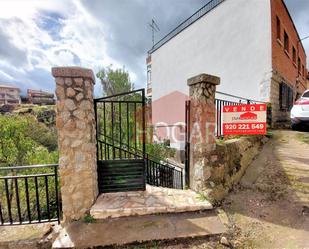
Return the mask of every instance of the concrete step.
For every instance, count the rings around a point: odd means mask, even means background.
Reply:
[[[191,190],[186,190],[172,189],[147,185],[145,191],[134,191],[110,193],[101,194],[97,199],[95,203],[90,210],[90,214],[96,219],[114,218],[128,216],[157,214],[162,213],[172,213],[204,210],[208,210],[213,208],[210,202],[197,193]]]
[[[141,242],[161,240],[169,240],[179,238],[195,237],[215,235],[221,234],[226,232],[226,228],[222,223],[214,210],[208,210],[210,211],[196,212],[176,213],[172,214],[152,215],[136,216],[99,220],[94,223],[85,223],[81,221],[71,223],[69,226],[62,230],[60,234],[53,244],[53,248],[91,248],[95,246],[101,246],[122,245],[137,242]]]

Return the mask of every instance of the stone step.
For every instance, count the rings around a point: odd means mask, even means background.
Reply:
[[[127,216],[146,215],[164,213],[178,213],[192,211],[210,210],[214,207],[205,199],[202,196],[191,190],[184,190],[172,189],[147,185],[146,190],[144,191],[140,191],[122,192],[101,194],[92,207],[90,211],[91,216],[96,219],[114,218]]]
[[[102,246],[121,245],[139,242],[166,240],[181,238],[207,236],[225,233],[226,229],[214,210],[200,212],[192,212],[156,215],[149,215],[133,217],[134,216],[110,219],[98,220],[94,223],[85,223],[81,221],[72,223],[62,230],[60,234],[53,244],[53,249],[66,248],[91,248],[97,246]]]

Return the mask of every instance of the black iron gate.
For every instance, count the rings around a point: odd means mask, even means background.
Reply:
[[[144,89],[140,89],[133,91],[124,93],[97,99],[95,99],[95,109],[97,125],[97,140],[98,174],[98,184],[100,193],[107,192],[126,191],[145,190],[145,98],[145,93]]]
[[[188,188],[190,185],[190,100],[187,100],[185,103],[185,184]]]
[[[146,101],[144,88],[133,91],[124,93],[97,99],[94,99],[97,127],[98,184],[100,193],[108,192],[127,191],[145,190],[146,183],[150,185],[181,189],[183,188],[183,169],[180,167],[155,156],[146,153]]]

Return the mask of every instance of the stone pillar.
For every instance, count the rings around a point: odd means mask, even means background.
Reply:
[[[93,70],[76,67],[56,67],[52,69],[52,74],[55,78],[56,84],[57,105],[56,124],[58,132],[59,160],[60,181],[61,187],[62,207],[64,222],[81,219],[90,208],[98,196],[97,181],[96,136],[95,123],[95,117],[93,99],[93,88],[95,81]]]
[[[215,150],[216,146],[215,137],[215,129],[216,125],[215,118],[216,115],[215,100],[216,85],[220,84],[220,78],[218,77],[206,74],[201,74],[191,78],[187,82],[189,89],[189,93],[191,102],[190,113],[190,126],[191,130],[190,139],[191,144],[190,147],[190,188],[194,190],[203,192],[206,188],[207,182],[211,175],[211,166],[208,164],[211,159],[211,152]]]

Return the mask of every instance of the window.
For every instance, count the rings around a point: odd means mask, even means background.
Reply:
[[[291,109],[293,105],[293,91],[291,87],[290,87],[286,84],[282,82],[279,86],[279,104],[280,110],[285,111],[287,111]]]
[[[292,58],[294,63],[296,64],[296,50],[294,46],[293,45]]]
[[[302,76],[305,77],[305,72],[304,65],[302,65]]]
[[[298,72],[300,72],[301,68],[301,61],[299,57],[298,58]]]
[[[147,65],[147,88],[151,88],[151,65]]]
[[[281,35],[281,25],[279,17],[277,15],[276,20],[277,25],[276,28],[277,26],[277,31],[276,36],[277,34],[277,39],[281,40],[280,39]]]
[[[286,32],[284,30],[284,48],[288,53],[289,51],[289,38]]]

